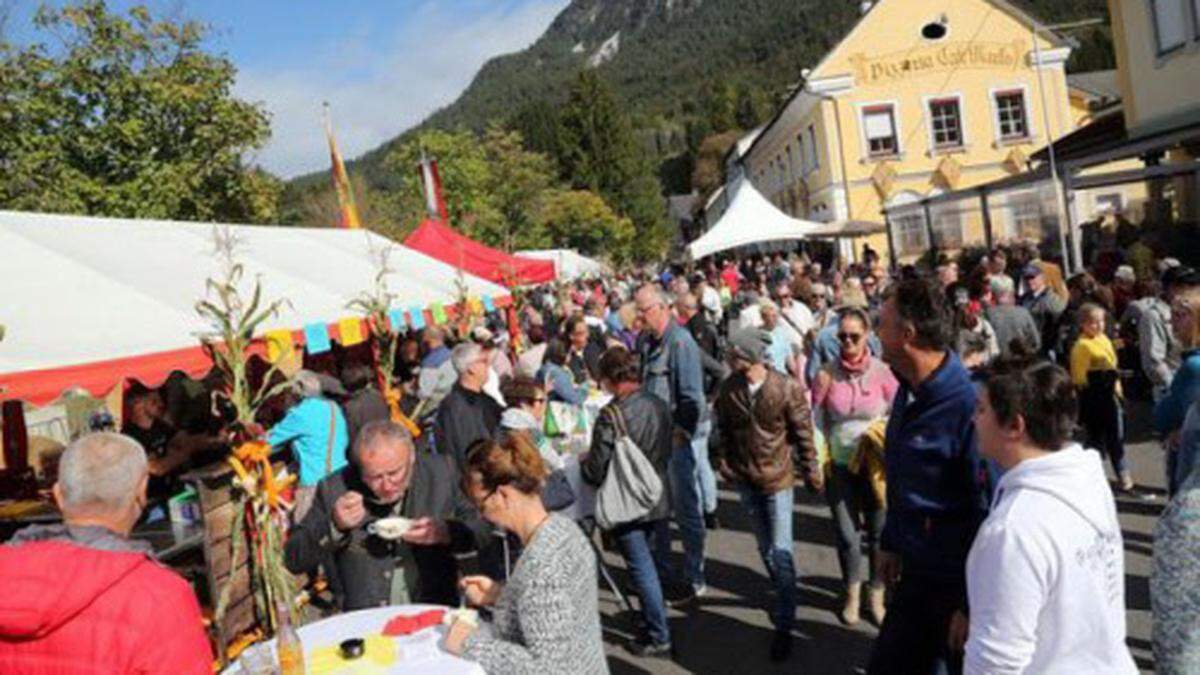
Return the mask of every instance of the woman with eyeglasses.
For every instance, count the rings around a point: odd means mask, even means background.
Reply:
[[[475,607],[491,607],[493,620],[478,626],[458,618],[450,627],[445,638],[445,649],[480,664],[486,672],[522,674],[565,673],[588,675],[609,672],[602,644],[597,595],[596,558],[580,528],[567,517],[548,513],[539,497],[547,471],[537,450],[521,436],[512,436],[502,444],[489,440],[477,441],[468,452],[462,474],[462,489],[475,504],[485,520],[520,537],[524,551],[505,585],[485,576],[465,576],[459,584],[466,602]]]
[[[828,443],[829,461],[826,467],[826,495],[832,513],[839,561],[846,590],[840,619],[851,626],[859,621],[863,570],[861,526],[865,530],[869,561],[869,604],[872,617],[878,625],[884,620],[884,585],[875,575],[875,560],[885,519],[885,503],[875,492],[865,470],[865,462],[852,462],[861,441],[873,424],[886,419],[899,384],[890,369],[870,352],[867,342],[870,331],[870,321],[865,309],[848,308],[839,313],[837,338],[840,346],[840,358],[824,365],[813,381],[813,404],[814,416]],[[855,464],[861,471],[857,473],[850,469]]]

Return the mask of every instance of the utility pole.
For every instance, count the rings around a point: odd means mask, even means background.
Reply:
[[[1064,194],[1058,172],[1055,144],[1056,136],[1051,126],[1042,68],[1041,50],[1038,40],[1038,31],[1067,30],[1102,24],[1104,20],[1094,19],[1044,26],[1031,17],[1031,36],[1044,128],[1046,132],[1050,171],[1056,202],[1058,226],[1065,273],[1069,275],[1076,271],[1082,271],[1084,267],[1082,259],[1081,242],[1067,211]],[[1071,243],[1068,248],[1068,229]]]

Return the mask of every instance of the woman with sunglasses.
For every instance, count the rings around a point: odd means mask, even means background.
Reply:
[[[829,462],[826,467],[826,494],[833,518],[839,562],[846,588],[840,619],[849,626],[857,623],[860,615],[861,586],[863,579],[860,525],[864,526],[870,559],[869,601],[872,618],[881,625],[884,618],[884,585],[875,575],[875,560],[885,519],[885,503],[875,495],[870,481],[865,474],[850,471],[851,459],[868,429],[875,423],[886,418],[898,387],[897,379],[882,361],[871,355],[867,342],[870,330],[870,320],[864,309],[848,308],[839,313],[837,338],[840,346],[840,358],[826,364],[813,380],[813,408],[816,421],[827,440],[829,451]]]
[[[478,627],[460,618],[449,627],[444,646],[448,651],[480,664],[487,673],[568,673],[585,675],[609,673],[602,642],[597,596],[596,557],[579,527],[567,517],[548,513],[539,497],[547,471],[537,450],[521,436],[515,434],[501,444],[488,440],[477,441],[468,451],[462,475],[462,488],[487,521],[519,536],[524,550],[505,585],[485,576],[466,576],[459,582],[465,601],[473,607],[491,607],[493,620]]]

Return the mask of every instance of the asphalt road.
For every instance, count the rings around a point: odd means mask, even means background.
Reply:
[[[607,649],[613,673],[761,673],[782,672],[815,674],[864,672],[877,629],[865,620],[851,629],[838,621],[840,579],[829,510],[822,499],[797,488],[794,533],[800,588],[795,647],[791,660],[784,664],[773,664],[766,658],[772,629],[766,612],[770,597],[769,585],[745,516],[733,492],[722,485],[719,510],[722,528],[709,532],[706,543],[708,595],[687,611],[671,610],[670,619],[676,650],[675,660],[635,658],[624,647],[632,632],[632,622],[612,593],[602,587],[600,601]],[[1142,672],[1153,672],[1150,633],[1149,577],[1154,523],[1165,504],[1162,454],[1159,444],[1144,431],[1147,412],[1143,406],[1131,410],[1128,455],[1136,482],[1156,496],[1153,501],[1118,498],[1125,550],[1128,645]],[[629,585],[620,556],[606,552],[605,559],[625,588]],[[680,546],[675,539],[676,563]]]

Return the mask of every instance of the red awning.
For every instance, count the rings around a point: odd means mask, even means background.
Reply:
[[[159,387],[173,371],[180,371],[197,380],[207,374],[212,367],[212,362],[203,348],[198,346],[49,369],[11,373],[0,376],[0,398],[22,400],[37,406],[45,405],[57,399],[68,389],[81,388],[94,397],[103,397],[116,385],[126,379],[135,380],[151,388]]]
[[[505,285],[519,285],[545,283],[555,279],[555,270],[553,262],[520,258],[486,246],[465,236],[439,221],[427,219],[404,241],[404,245],[479,277]]]

